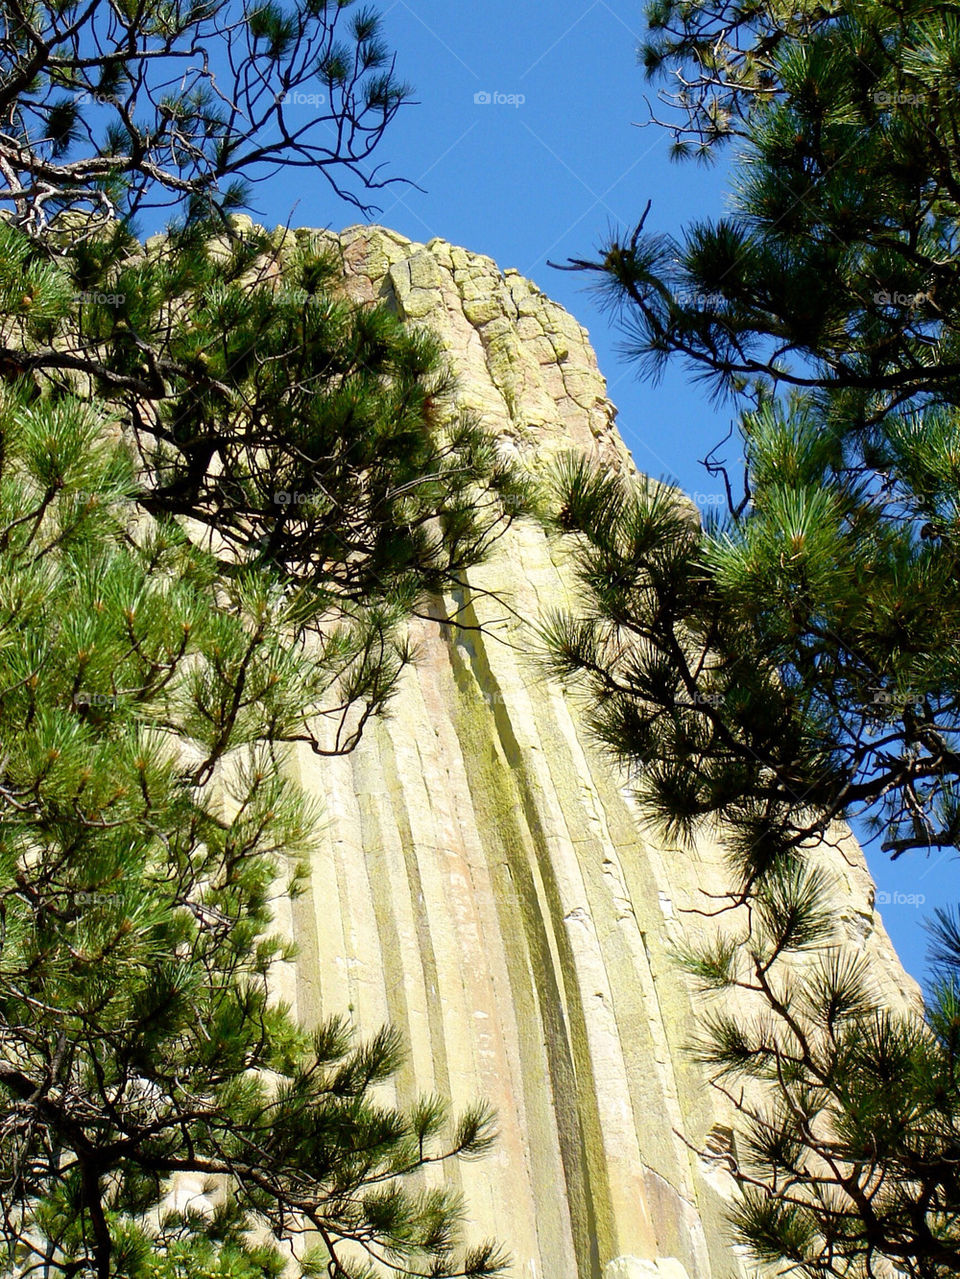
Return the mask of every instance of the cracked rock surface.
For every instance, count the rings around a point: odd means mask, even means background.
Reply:
[[[414,624],[421,660],[407,674],[389,718],[372,725],[351,757],[327,760],[304,753],[296,759],[300,781],[324,805],[326,817],[305,895],[283,906],[283,921],[300,946],[296,966],[285,973],[286,993],[304,1020],[347,1010],[363,1034],[390,1020],[406,1037],[410,1058],[397,1083],[401,1102],[435,1090],[461,1107],[482,1095],[498,1109],[500,1138],[491,1156],[451,1170],[468,1206],[471,1236],[498,1236],[514,1254],[513,1279],[738,1279],[749,1271],[724,1234],[723,1207],[732,1185],[725,1165],[731,1119],[684,1049],[695,1029],[693,996],[666,952],[704,897],[728,888],[720,846],[704,839],[692,853],[659,844],[640,824],[623,777],[595,750],[562,688],[544,682],[530,660],[532,623],[545,608],[571,602],[572,582],[559,553],[534,525],[520,521],[505,536],[491,561],[469,575],[470,591],[454,602],[480,631]],[[533,460],[576,444],[618,471],[633,469],[584,328],[531,282],[485,258],[437,239],[421,246],[383,228],[356,227],[336,238],[348,288],[358,299],[386,298],[410,323],[426,323],[441,334],[460,381],[460,396],[510,448]],[[892,1003],[916,997],[872,906],[872,884],[857,845],[848,837],[824,855],[835,875],[837,929],[865,952]],[[482,591],[497,591],[511,608],[503,608]]]
[[[386,299],[410,323],[423,323],[441,332],[452,364],[460,378],[460,403],[480,414],[500,438],[522,450],[579,447],[595,450],[615,467],[632,466],[614,425],[616,412],[610,401],[585,329],[573,317],[515,271],[501,272],[492,259],[435,239],[422,246],[384,228],[356,227],[330,238],[339,251],[350,294],[360,300]]]

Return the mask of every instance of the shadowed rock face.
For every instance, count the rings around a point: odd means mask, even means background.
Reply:
[[[643,831],[622,778],[593,747],[563,689],[543,682],[530,660],[531,624],[545,608],[570,603],[572,582],[561,555],[530,522],[510,530],[492,561],[470,575],[469,591],[453,603],[472,631],[416,623],[420,660],[408,673],[389,719],[371,726],[355,754],[338,760],[298,757],[300,781],[324,802],[327,819],[306,894],[284,910],[301,951],[288,993],[304,1020],[348,1009],[362,1033],[390,1020],[406,1035],[410,1059],[398,1082],[401,1101],[435,1090],[462,1106],[481,1094],[497,1106],[501,1136],[493,1155],[453,1170],[469,1207],[471,1235],[500,1237],[515,1255],[515,1279],[732,1279],[746,1271],[724,1235],[730,1116],[683,1049],[695,1028],[690,990],[667,956],[670,939],[701,917],[682,913],[727,888],[720,846],[705,839],[693,852],[662,846]],[[633,470],[584,329],[529,281],[439,239],[422,246],[380,228],[354,228],[338,236],[349,290],[360,299],[388,298],[409,321],[427,323],[442,335],[461,382],[461,401],[479,412],[503,443],[533,462],[576,444],[618,471]],[[847,838],[843,851],[829,854],[837,879],[837,929],[867,951],[892,1003],[914,996],[872,905],[872,885],[856,845]]]

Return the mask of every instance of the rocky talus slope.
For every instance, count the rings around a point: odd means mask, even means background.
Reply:
[[[499,1236],[515,1255],[514,1279],[730,1279],[750,1272],[724,1234],[723,1207],[731,1185],[723,1161],[731,1120],[684,1048],[695,1028],[692,992],[667,955],[670,940],[700,917],[683,913],[726,887],[720,845],[705,840],[692,853],[659,844],[643,829],[622,778],[591,744],[571,699],[540,676],[531,661],[531,623],[544,609],[570,600],[571,582],[562,554],[532,523],[522,521],[504,538],[494,559],[470,576],[470,595],[452,603],[477,630],[453,630],[423,620],[413,629],[421,653],[387,719],[370,727],[356,753],[338,760],[298,757],[300,780],[325,805],[326,819],[306,894],[283,909],[301,950],[288,992],[303,1019],[347,1009],[364,1033],[389,1020],[404,1032],[411,1054],[398,1086],[403,1100],[434,1090],[462,1105],[482,1094],[498,1108],[501,1137],[493,1154],[454,1171],[470,1209],[470,1234]],[[460,379],[461,396],[502,440],[536,465],[559,449],[580,446],[618,471],[632,469],[585,330],[520,274],[440,240],[420,245],[384,229],[363,227],[338,236],[348,287],[358,298],[388,298],[410,322],[427,323],[442,334]],[[869,956],[891,1002],[916,997],[872,908],[872,885],[857,846],[849,841],[831,857],[837,883],[836,928]]]

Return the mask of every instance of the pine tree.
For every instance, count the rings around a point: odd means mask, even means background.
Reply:
[[[704,1018],[698,1052],[741,1117],[728,1164],[740,1191],[734,1223],[739,1239],[773,1272],[821,1276],[943,1276],[957,1272],[960,1243],[957,1124],[958,917],[947,910],[936,917],[935,973],[925,1010],[893,1007],[824,906],[831,898],[816,846],[839,839],[840,821],[857,816],[893,857],[960,846],[960,383],[957,376],[957,101],[952,89],[960,29],[942,7],[873,1],[822,8],[658,6],[651,10],[650,71],[713,82],[731,110],[714,131],[701,113],[679,117],[678,137],[712,148],[737,133],[732,216],[659,238],[638,227],[605,243],[601,259],[569,264],[590,272],[623,327],[630,355],[652,376],[677,357],[734,408],[743,482],[735,480],[720,445],[704,462],[726,496],[727,515],[703,517],[679,491],[652,481],[618,481],[572,456],[556,467],[553,527],[569,537],[583,588],[583,607],[544,624],[547,666],[581,686],[596,735],[628,768],[647,818],[681,841],[712,825],[728,847],[734,888],[717,910],[717,934],[689,945],[680,960],[719,1002]]]
[[[12,205],[18,225],[39,230],[62,210],[84,211],[95,225],[155,210],[236,208],[248,203],[251,185],[285,173],[320,174],[338,195],[365,209],[354,187],[370,193],[386,185],[378,169],[367,165],[391,120],[409,99],[409,87],[395,76],[395,59],[382,36],[379,16],[367,6],[357,10],[353,0],[331,4],[310,0],[239,0],[142,0],[103,7],[70,0],[6,0],[0,7],[0,113],[6,123],[0,135],[0,202]]]
[[[10,319],[0,343],[1,365],[49,397],[68,392],[108,399],[117,409],[146,476],[136,496],[137,507],[157,518],[186,519],[227,576],[253,564],[276,572],[284,590],[297,595],[301,637],[309,632],[326,656],[330,694],[323,718],[338,729],[324,741],[306,736],[317,753],[350,749],[369,716],[385,706],[410,655],[401,624],[430,597],[460,584],[463,567],[480,560],[529,500],[529,485],[472,416],[460,411],[441,348],[428,332],[408,329],[384,306],[357,307],[341,294],[337,263],[323,237],[265,232],[234,218],[223,232],[203,218],[140,246],[122,223],[51,254],[48,236],[30,238],[14,226],[0,227],[0,302]]]
[[[938,974],[925,1011],[894,1005],[860,950],[838,936],[829,902],[833,886],[823,868],[798,861],[780,865],[763,878],[736,922],[689,946],[679,955],[703,994],[703,1011],[694,1051],[739,1118],[726,1162],[739,1191],[731,1216],[733,1235],[769,1273],[811,1276],[945,1278],[960,1269],[960,1189],[956,1173],[960,1144],[960,983],[960,921],[955,912],[938,910],[934,928]]]
[[[650,0],[646,6],[647,33],[637,52],[648,80],[661,83],[657,97],[668,110],[664,120],[651,114],[651,122],[666,128],[673,134],[672,159],[694,158],[703,163],[711,164],[724,144],[746,135],[748,120],[755,105],[768,103],[782,94],[779,56],[784,45],[809,37],[838,16],[842,7],[833,0],[806,0],[786,6],[763,0],[726,0],[708,7],[691,0]]]
[[[908,12],[871,2],[804,38],[783,42],[776,57],[783,98],[753,108],[747,144],[732,176],[738,217],[691,226],[679,240],[635,233],[611,241],[602,262],[573,264],[598,271],[598,286],[622,320],[632,354],[651,375],[674,356],[734,403],[746,471],[740,488],[716,449],[706,463],[728,498],[729,516],[697,523],[655,486],[647,494],[625,491],[572,465],[559,481],[567,522],[585,531],[587,569],[604,587],[599,614],[616,628],[635,620],[640,628],[616,649],[623,679],[608,661],[595,676],[604,694],[604,731],[634,759],[652,761],[642,784],[682,824],[711,814],[723,819],[757,868],[821,833],[832,819],[860,811],[876,818],[889,852],[952,847],[960,834],[958,727],[960,656],[958,399],[955,242],[959,209],[950,174],[957,161],[957,101],[942,90],[958,33],[922,5]],[[615,525],[606,507],[625,513]]]
[[[12,206],[0,224],[0,1230],[8,1271],[68,1276],[279,1276],[292,1261],[305,1276],[491,1275],[506,1263],[494,1244],[459,1244],[460,1202],[419,1175],[442,1159],[480,1155],[492,1140],[491,1117],[480,1104],[452,1123],[440,1098],[425,1098],[404,1112],[383,1100],[402,1053],[389,1029],[359,1041],[343,1017],[302,1027],[276,997],[276,974],[292,948],[271,930],[273,896],[297,889],[318,817],[290,780],[284,762],[299,742],[322,754],[351,750],[369,717],[383,710],[411,653],[402,624],[481,556],[528,501],[529,487],[474,421],[460,413],[441,350],[427,333],[407,331],[385,307],[350,303],[324,237],[263,232],[232,213],[269,166],[317,165],[338,190],[341,172],[377,185],[361,163],[404,98],[373,15],[339,6],[0,5],[0,93],[8,126],[0,135],[0,198]],[[285,108],[318,82],[339,140],[331,150],[318,119],[296,127]],[[158,206],[173,215],[163,234],[141,246],[133,217]],[[176,1196],[185,1174],[203,1182],[194,1200]]]
[[[229,577],[171,521],[150,521],[130,515],[137,484],[128,447],[109,433],[110,413],[69,394],[50,400],[8,383],[0,399],[2,544],[0,548],[0,739],[4,744],[0,818],[0,1223],[9,1267],[23,1274],[280,1276],[288,1253],[279,1244],[308,1231],[315,1242],[299,1258],[302,1271],[349,1277],[389,1273],[392,1263],[418,1274],[488,1274],[499,1265],[492,1246],[464,1255],[454,1250],[455,1199],[406,1186],[407,1175],[451,1153],[477,1155],[490,1143],[490,1117],[479,1107],[460,1118],[443,1147],[444,1106],[427,1097],[408,1114],[383,1104],[374,1091],[399,1065],[399,1044],[388,1030],[358,1045],[342,1017],[311,1029],[296,1024],[273,992],[277,964],[292,952],[270,929],[272,895],[289,882],[293,891],[318,818],[285,777],[283,736],[305,722],[327,681],[323,658],[295,645],[296,605],[277,594],[277,577],[253,566]],[[176,1208],[166,1197],[177,1172],[204,1175],[211,1198]]]

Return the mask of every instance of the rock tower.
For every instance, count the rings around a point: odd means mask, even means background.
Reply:
[[[515,1255],[513,1279],[738,1279],[750,1270],[730,1244],[724,1225],[730,1116],[684,1049],[695,1028],[693,994],[667,954],[671,939],[692,925],[684,912],[729,887],[719,844],[705,840],[692,851],[665,846],[644,830],[623,779],[592,744],[564,690],[544,680],[530,660],[531,624],[545,608],[570,602],[572,582],[561,553],[531,522],[518,523],[456,601],[465,630],[420,621],[413,627],[421,658],[406,676],[389,718],[370,726],[355,754],[335,760],[298,757],[299,780],[325,805],[325,824],[306,893],[285,907],[285,922],[300,946],[288,993],[302,1019],[348,1010],[363,1034],[389,1020],[403,1032],[411,1055],[398,1083],[402,1102],[434,1090],[461,1106],[482,1095],[498,1109],[500,1138],[493,1155],[453,1170],[469,1206],[471,1235],[499,1237]],[[331,240],[341,253],[348,290],[359,299],[387,299],[410,323],[425,323],[441,334],[460,380],[460,396],[511,449],[536,464],[559,449],[581,448],[621,473],[632,470],[586,331],[519,273],[438,239],[421,245],[379,227],[356,227]],[[858,848],[849,840],[832,858],[837,884],[836,927],[868,955],[892,1003],[915,996],[872,906],[872,885]]]

